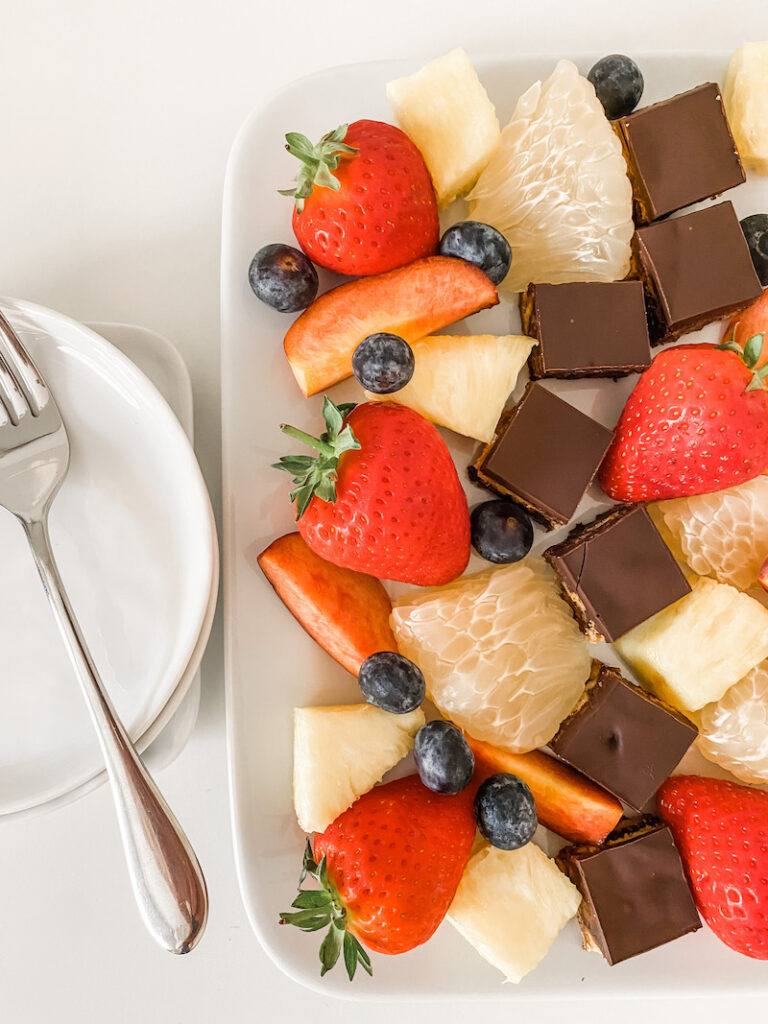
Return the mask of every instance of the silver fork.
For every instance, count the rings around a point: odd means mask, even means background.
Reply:
[[[0,311],[0,504],[15,516],[24,528],[42,583],[91,714],[107,768],[132,885],[142,917],[152,936],[168,951],[185,954],[194,947],[202,935],[208,912],[207,893],[202,871],[187,838],[137,754],[112,705],[92,659],[56,567],[48,532],[48,510],[68,470],[69,444],[65,427],[50,391],[5,316]]]

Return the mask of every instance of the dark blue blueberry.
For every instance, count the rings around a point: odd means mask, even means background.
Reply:
[[[494,563],[504,564],[518,561],[527,555],[533,543],[534,535],[532,523],[525,509],[509,499],[497,499],[484,502],[473,508],[470,517],[472,546],[485,559]]]
[[[513,850],[524,846],[533,838],[538,822],[534,800],[529,787],[518,777],[503,772],[491,776],[482,783],[475,797],[474,808],[478,828],[483,837],[493,846],[503,850]]]
[[[612,120],[627,115],[633,111],[639,102],[643,92],[644,81],[638,65],[629,57],[619,54],[613,54],[603,58],[593,65],[587,76],[593,86],[608,118]]]
[[[407,658],[397,653],[388,650],[371,654],[361,665],[358,676],[359,686],[367,702],[392,714],[404,714],[415,710],[424,702],[426,686],[424,678],[419,668]]]
[[[318,289],[318,277],[314,265],[301,250],[282,244],[270,244],[258,250],[249,267],[249,281],[254,294],[264,303],[281,312],[296,312],[309,306],[315,299]]]
[[[479,266],[495,285],[499,285],[509,271],[512,257],[510,246],[506,239],[496,228],[481,222],[468,220],[456,224],[446,230],[439,243],[439,251],[442,255],[456,257]]]
[[[414,755],[419,775],[424,785],[432,791],[442,794],[456,794],[465,788],[471,780],[474,770],[474,755],[462,733],[457,727],[446,721],[434,720],[424,725],[416,735],[414,745]]]
[[[755,270],[763,287],[768,287],[768,214],[753,214],[743,219],[740,223],[750,251]]]
[[[352,369],[357,380],[365,389],[376,394],[389,394],[401,390],[410,380],[413,375],[415,364],[413,353],[408,343],[398,336],[390,333],[376,333],[367,337],[356,347],[352,359]]]

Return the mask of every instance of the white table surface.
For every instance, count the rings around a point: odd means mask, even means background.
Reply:
[[[0,292],[43,303],[80,319],[136,322],[158,330],[176,343],[189,365],[195,391],[197,450],[216,506],[220,498],[218,288],[221,191],[228,149],[242,119],[271,91],[299,75],[328,65],[394,56],[434,56],[458,44],[490,55],[702,49],[730,51],[746,39],[768,38],[766,0],[648,0],[632,8],[623,0],[470,0],[383,0],[22,0],[0,0]],[[354,1020],[364,1007],[324,999],[290,983],[267,959],[251,932],[240,901],[232,858],[225,756],[221,625],[218,621],[203,666],[203,697],[199,723],[188,748],[159,780],[196,847],[208,878],[212,907],[208,933],[194,954],[176,959],[153,947],[132,904],[108,792],[103,789],[72,806],[42,818],[0,827],[0,1019],[6,1024],[52,1022],[234,1024],[275,1019]],[[652,1013],[657,1022],[692,1014],[702,1021],[757,1014],[759,1001],[732,998],[699,1003],[630,1003],[619,1006],[487,1003],[475,1011],[490,1021],[604,1020],[617,1011],[628,1022]],[[469,1006],[437,1004],[394,1009],[405,1024],[463,1021]],[[368,1024],[390,1020],[394,1007],[381,1004],[365,1006]]]

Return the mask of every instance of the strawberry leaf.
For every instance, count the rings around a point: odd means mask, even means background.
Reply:
[[[296,210],[301,213],[304,207],[304,200],[311,195],[315,186],[327,188],[338,192],[342,184],[331,172],[337,169],[342,159],[354,157],[359,151],[344,142],[349,126],[344,124],[323,136],[317,144],[313,145],[307,137],[297,132],[286,133],[286,150],[300,160],[300,167],[296,177],[296,186],[291,189],[278,190],[281,195],[290,196],[295,199]]]
[[[294,926],[305,932],[312,932],[328,928],[320,947],[321,977],[334,967],[343,951],[343,958],[350,981],[354,978],[359,963],[370,976],[372,972],[370,957],[357,939],[347,931],[347,912],[336,888],[330,880],[325,856],[317,863],[308,839],[305,849],[299,886],[309,877],[320,887],[316,889],[300,889],[292,904],[294,911],[284,912],[279,915],[280,923]]]
[[[292,474],[295,487],[290,493],[290,501],[295,504],[297,521],[303,516],[314,497],[324,502],[335,503],[337,499],[336,483],[339,461],[346,452],[360,449],[360,445],[350,426],[345,424],[345,418],[354,407],[349,405],[338,407],[326,396],[323,403],[323,414],[326,430],[317,438],[297,428],[283,424],[280,429],[286,434],[318,450],[318,456],[284,456],[272,467]]]
[[[764,334],[760,333],[749,338],[744,347],[744,361],[749,368],[754,368],[760,358],[762,352],[764,340]]]

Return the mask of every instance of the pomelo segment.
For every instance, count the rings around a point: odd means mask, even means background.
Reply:
[[[703,755],[745,783],[768,783],[768,661],[764,661],[728,690],[720,700],[703,708],[699,714],[699,736],[697,743]]]
[[[429,697],[444,715],[475,738],[520,753],[545,745],[581,696],[591,668],[589,651],[569,608],[561,596],[551,568],[540,558],[526,558],[516,564],[464,577],[444,586],[405,596],[394,603],[391,622],[400,651],[420,666],[425,676]]]
[[[501,287],[520,292],[530,283],[557,283],[579,281],[611,281],[623,279],[630,268],[630,245],[634,229],[632,217],[632,191],[621,146],[590,83],[579,74],[574,64],[562,59],[545,83],[537,82],[520,98],[512,118],[502,132],[500,142],[468,198],[472,218],[492,224],[505,235],[512,249],[512,266]]]
[[[745,591],[757,583],[760,571],[768,552],[768,477],[763,475],[743,484],[716,492],[654,503],[654,519],[659,517],[688,565],[698,575],[712,577]]]

